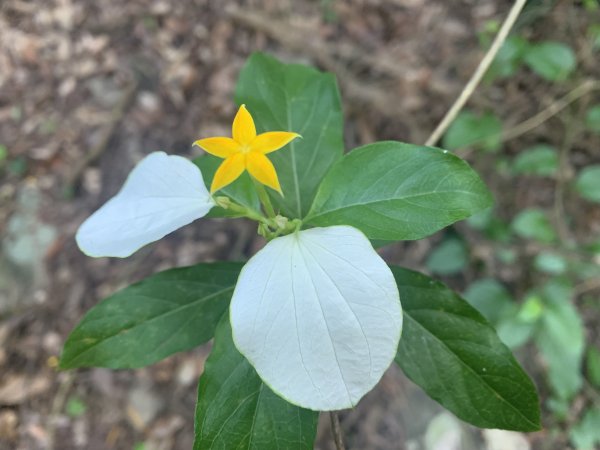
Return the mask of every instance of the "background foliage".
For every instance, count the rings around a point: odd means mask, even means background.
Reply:
[[[465,82],[507,10],[510,2],[417,1],[403,6],[392,2],[181,2],[137,1],[108,3],[52,1],[37,9],[32,2],[4,2],[0,8],[0,179],[0,221],[3,231],[0,283],[0,448],[66,448],[75,445],[92,448],[191,448],[196,384],[207,350],[174,356],[152,368],[114,373],[96,369],[80,373],[76,381],[52,369],[62,341],[85,310],[123,286],[168,267],[189,265],[197,260],[241,259],[259,247],[252,230],[242,223],[207,222],[185,230],[128,261],[88,260],[76,250],[71,237],[82,219],[116,191],[133,164],[151,150],[163,149],[195,157],[188,144],[199,137],[227,133],[234,111],[233,84],[245,59],[252,50],[265,49],[291,61],[308,62],[337,73],[344,97],[345,143],[351,149],[380,138],[422,143]],[[598,256],[600,250],[598,197],[593,168],[598,165],[598,93],[579,89],[587,80],[600,78],[596,61],[600,44],[597,2],[531,1],[484,85],[469,103],[462,129],[479,122],[478,129],[446,136],[492,187],[498,205],[492,210],[425,241],[384,248],[381,252],[388,261],[431,272],[469,299],[495,326],[541,389],[544,432],[511,438],[535,448],[593,448],[598,437]],[[383,442],[413,441],[420,445],[459,435],[466,450],[478,438],[490,443],[510,439],[486,433],[476,435],[419,397],[412,385],[393,370],[357,410],[341,416],[349,447],[385,449]],[[515,128],[575,91],[568,106],[515,136]],[[561,59],[543,62],[545,43],[559,44]],[[331,442],[326,421],[319,426],[318,446],[327,449]],[[554,363],[553,353],[564,351],[571,364]],[[482,135],[481,128],[503,133]]]

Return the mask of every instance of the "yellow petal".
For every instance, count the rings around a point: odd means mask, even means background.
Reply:
[[[236,141],[231,138],[225,137],[215,137],[211,138],[201,139],[194,142],[194,144],[200,147],[208,153],[221,158],[226,158],[236,153],[240,152],[240,145]]]
[[[265,154],[278,150],[296,138],[301,136],[299,134],[291,132],[266,132],[259,135],[254,139],[250,145],[252,151],[253,150]]]
[[[256,128],[252,117],[244,105],[242,105],[239,109],[234,119],[232,127],[232,133],[233,139],[242,145],[249,145],[256,136]]]
[[[243,172],[245,168],[245,163],[246,155],[241,153],[236,153],[223,161],[215,173],[211,186],[211,194],[235,181]]]
[[[264,154],[254,151],[247,154],[246,165],[248,172],[257,180],[261,183],[277,191],[281,194],[282,193],[277,174],[273,165],[269,159]]]

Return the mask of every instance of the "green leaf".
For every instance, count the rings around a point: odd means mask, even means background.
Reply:
[[[552,413],[554,417],[560,420],[565,420],[569,417],[570,409],[570,402],[566,400],[554,397],[550,397],[545,403],[548,408],[548,410]]]
[[[507,39],[500,49],[498,53],[486,75],[487,79],[504,78],[509,77],[515,74],[521,65],[523,55],[529,43],[522,37],[513,35]]]
[[[501,263],[508,265],[513,264],[517,259],[517,253],[514,249],[506,248],[500,248],[496,249],[496,256]]]
[[[585,120],[587,128],[597,133],[600,133],[600,103],[588,109]]]
[[[542,77],[550,81],[563,81],[571,74],[576,67],[576,58],[572,49],[568,46],[562,43],[549,41],[536,44],[530,45],[525,52],[524,59],[525,63],[536,73]]]
[[[328,170],[343,155],[343,118],[338,88],[335,78],[332,74],[322,73],[313,68],[295,64],[284,64],[265,54],[255,53],[248,60],[241,72],[236,89],[236,102],[246,105],[255,120],[258,132],[271,131],[293,131],[301,134],[304,138],[294,140],[288,146],[269,155],[277,171],[285,198],[272,192],[272,201],[281,208],[284,215],[293,218],[303,218],[309,208],[319,185]]]
[[[588,350],[586,360],[587,372],[588,378],[591,383],[598,388],[600,388],[600,350],[596,347],[590,347]]]
[[[15,176],[23,176],[27,172],[28,168],[28,160],[23,156],[18,156],[8,160],[7,165],[7,171],[11,174]]]
[[[489,321],[494,324],[498,322],[502,317],[515,312],[517,308],[509,292],[501,283],[496,280],[491,278],[477,280],[470,285],[463,295],[466,300],[475,308]]]
[[[518,307],[513,303],[510,308],[505,309],[502,316],[498,321],[496,327],[497,332],[502,342],[510,348],[515,349],[525,344],[533,335],[536,329],[537,324],[543,312],[542,300],[538,294],[534,293],[528,295],[525,301]]]
[[[597,0],[583,0],[583,2],[582,2],[584,6],[588,12],[593,12],[598,11],[599,8],[600,10],[600,6]]]
[[[548,177],[556,175],[558,168],[558,154],[555,148],[551,146],[543,144],[539,144],[529,148],[520,153],[514,160],[514,171],[518,174],[532,175]]]
[[[87,408],[86,404],[77,396],[71,396],[68,400],[65,408],[65,412],[71,417],[77,418],[81,416],[86,413]]]
[[[252,180],[247,172],[241,175],[238,179],[215,194],[217,196],[226,196],[238,204],[260,212],[261,204]],[[209,190],[215,172],[223,161],[223,159],[207,154],[196,158],[192,161],[200,168],[204,181]],[[206,217],[234,217],[237,215],[219,207],[214,207]]]
[[[542,210],[534,208],[530,208],[522,211],[516,216],[511,225],[516,234],[523,238],[530,239],[534,239],[544,243],[553,243],[556,239],[556,234],[545,212]]]
[[[467,220],[468,225],[477,230],[484,230],[489,227],[492,222],[494,218],[494,210],[493,206],[483,210],[471,216]]]
[[[494,37],[498,31],[500,26],[501,25],[499,21],[494,19],[491,19],[484,22],[482,30],[478,32],[478,37],[480,46],[484,49],[486,49],[490,46],[492,41]]]
[[[454,121],[444,136],[443,141],[443,146],[451,150],[462,149],[470,147],[477,148],[489,152],[495,152],[499,150],[501,146],[502,122],[492,113],[487,113],[482,115],[478,115],[470,111],[462,111]]]
[[[396,360],[408,377],[424,389],[426,393],[463,420],[479,427],[507,429],[521,431],[532,431],[540,429],[540,418],[539,403],[535,387],[505,345],[501,343],[493,328],[481,315],[464,300],[445,286],[424,275],[397,267],[392,267],[399,289],[404,312],[404,328]]]
[[[585,246],[585,250],[591,253],[595,256],[596,256],[600,257],[600,239],[596,238],[595,239],[595,240]]]
[[[451,153],[439,149],[389,141],[368,145],[354,150],[348,154],[330,170],[320,187],[312,207],[305,221],[316,226],[351,225],[363,231],[370,239],[391,240],[420,239],[490,206],[492,202],[491,195],[477,174],[463,161]]]
[[[433,273],[441,275],[454,275],[463,271],[468,262],[469,255],[465,243],[461,239],[455,238],[447,238],[433,250],[428,256],[426,263],[427,268]]]
[[[534,267],[539,271],[554,275],[559,275],[564,273],[567,269],[568,265],[566,260],[560,255],[556,253],[547,251],[543,251],[537,255],[534,260]]]
[[[600,444],[600,407],[595,407],[587,410],[581,421],[573,426],[570,433],[570,439],[578,450],[592,450],[597,449]]]
[[[544,310],[543,302],[539,295],[534,293],[527,296],[519,311],[518,316],[525,322],[530,323],[534,323],[538,321],[542,315]]]
[[[135,368],[156,362],[174,353],[192,348],[211,339],[218,320],[227,308],[242,265],[238,263],[215,263],[168,270],[151,276],[112,295],[90,310],[67,339],[60,364],[63,369],[82,367]]]
[[[575,183],[575,187],[582,197],[590,201],[600,203],[600,165],[592,165],[583,169],[578,175]]]
[[[600,24],[593,24],[591,25],[590,25],[587,31],[587,35],[591,43],[593,49],[596,50],[600,49]],[[591,0],[594,1],[596,0]]]
[[[543,286],[542,295],[544,303],[544,309],[535,338],[541,352],[548,365],[548,378],[553,391],[562,399],[571,399],[581,387],[582,383],[581,369],[584,347],[584,332],[581,319],[575,307],[571,302],[572,295],[572,288],[559,280],[554,280]]]
[[[485,236],[494,241],[508,242],[511,237],[511,232],[509,226],[495,214],[493,207],[484,210],[468,218],[467,223],[473,228],[484,232]]]
[[[232,449],[261,450],[312,449],[316,434],[316,430],[319,413],[298,407],[287,402],[278,396],[263,383],[251,365],[237,350],[233,342],[229,318],[229,314],[224,314],[216,330],[214,347],[206,362],[204,372],[200,379],[196,409],[194,450]]]
[[[517,315],[516,316],[504,317],[500,319],[496,327],[497,332],[500,339],[505,345],[511,349],[517,349],[526,343],[532,336],[535,330],[535,325],[530,322],[524,320]]]

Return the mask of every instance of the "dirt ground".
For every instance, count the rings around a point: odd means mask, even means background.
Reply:
[[[201,220],[126,259],[90,259],[78,251],[73,238],[79,223],[117,191],[133,165],[149,152],[161,150],[190,157],[200,154],[191,144],[197,138],[225,134],[237,107],[232,101],[235,79],[249,53],[264,49],[284,60],[309,63],[338,74],[345,109],[347,149],[384,138],[422,144],[455,98],[483,55],[477,36],[490,19],[503,20],[512,2],[505,0],[244,0],[0,0],[0,144],[9,152],[4,170],[0,169],[0,227],[3,243],[0,265],[0,449],[74,449],[163,450],[192,448],[196,385],[209,347],[179,354],[145,369],[122,371],[91,369],[59,374],[54,368],[66,336],[88,309],[115,290],[160,270],[202,261],[245,259],[263,244],[251,224],[241,221]],[[394,367],[355,410],[342,413],[341,422],[349,449],[417,449],[432,420],[455,423]],[[541,83],[525,71],[509,80],[481,86],[469,104],[474,108],[493,110],[510,127],[530,117],[566,92],[570,86]],[[532,38],[565,41],[577,49],[590,18],[578,1],[539,2],[541,6],[529,8],[516,27]],[[537,180],[521,180],[515,186],[494,171],[493,156],[478,158],[466,153],[495,193],[500,209],[508,218],[525,206],[553,204],[554,187]],[[451,439],[438,449],[505,448],[566,449],[567,437],[562,431],[499,437],[461,425],[463,443],[453,447]],[[422,270],[424,258],[441,234],[419,242],[398,244],[381,250],[387,261]],[[511,155],[540,138],[560,145],[562,129],[552,120],[503,146],[502,154]],[[577,217],[575,234],[600,233],[600,208],[571,202],[565,208]],[[576,168],[600,160],[599,142],[587,136],[573,146],[570,164]],[[494,273],[519,293],[527,289],[528,278],[516,264]],[[459,227],[469,237],[474,260],[489,260],[490,244],[473,232]],[[443,280],[459,291],[482,274],[475,263],[464,275]],[[534,378],[541,381],[542,367],[530,348],[518,355]],[[316,448],[333,449],[327,416],[323,415]],[[588,308],[584,316],[589,337],[597,339],[598,308]],[[598,61],[578,55],[585,76],[600,76]],[[485,446],[486,441],[507,442],[504,447]],[[553,426],[553,419],[546,414],[544,424]]]

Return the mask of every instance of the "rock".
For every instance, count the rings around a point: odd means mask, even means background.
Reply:
[[[455,417],[448,413],[442,412],[433,418],[429,424],[426,431],[424,440],[426,450],[463,450],[462,439],[462,428],[460,423]]]
[[[178,384],[184,387],[188,387],[193,383],[197,382],[200,374],[198,366],[195,360],[191,359],[187,359],[182,363],[178,369],[176,377]]]
[[[17,437],[18,416],[14,411],[10,410],[4,410],[0,412],[0,441],[14,441]]]
[[[10,375],[4,378],[0,386],[0,405],[17,405],[31,398],[42,394],[49,390],[51,386],[51,382],[48,377],[43,375],[29,376],[22,374],[17,375]]]
[[[102,395],[102,396],[109,397],[114,394],[116,388],[115,387],[114,379],[115,377],[115,372],[108,369],[102,368],[94,368],[90,370],[90,377],[92,384]]]
[[[522,433],[495,429],[483,429],[483,435],[486,442],[486,450],[530,450],[531,446],[525,437]]]
[[[9,219],[6,236],[3,240],[3,250],[8,260],[17,266],[25,268],[37,269],[43,263],[44,255],[56,238],[57,232],[55,228],[40,221],[38,216],[41,200],[39,192],[35,186],[26,186],[20,191],[16,211]]]
[[[55,228],[40,221],[38,217],[42,199],[38,189],[35,184],[29,184],[20,189],[15,210],[8,221],[6,231],[3,237],[0,258],[0,314],[18,307],[29,306],[37,298],[31,293],[43,289],[48,281],[45,264],[45,257],[50,248],[55,241],[58,234]]]

